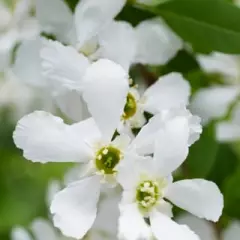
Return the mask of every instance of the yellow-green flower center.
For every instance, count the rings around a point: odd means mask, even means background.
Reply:
[[[140,209],[146,211],[147,211],[153,207],[157,202],[158,200],[162,195],[159,190],[158,183],[153,181],[148,180],[146,181],[145,181],[140,184],[139,185],[136,192],[136,200]]]
[[[125,104],[123,116],[122,116],[125,120],[130,118],[134,116],[137,110],[137,103],[134,97],[131,93],[128,93],[127,98],[126,104]]]
[[[114,169],[121,159],[121,154],[120,150],[114,147],[110,146],[107,146],[102,148],[97,152],[95,161],[97,169],[105,174],[112,174],[116,171]]]

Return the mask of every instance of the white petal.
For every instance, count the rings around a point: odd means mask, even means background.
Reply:
[[[86,163],[79,164],[76,166],[72,168],[67,171],[66,172],[64,176],[64,183],[66,186],[73,182],[77,181],[84,177],[89,176],[88,174],[90,173],[92,169],[92,165],[90,161],[89,163],[84,164]]]
[[[99,50],[101,57],[109,59],[121,65],[127,72],[129,69],[130,65],[134,62],[134,58],[136,53],[136,42],[135,33],[133,28],[129,23],[121,21],[113,21],[99,34],[98,39],[99,37],[99,42],[100,48]]]
[[[169,202],[162,200],[160,200],[160,204],[157,207],[157,211],[158,211],[163,214],[169,217],[170,218],[172,218],[173,217],[172,206],[173,208],[172,204],[169,203]]]
[[[164,124],[162,115],[160,114],[158,114],[151,118],[149,122],[146,125],[145,124],[137,135],[135,139],[132,141],[131,148],[136,148],[137,152],[140,154],[152,154],[154,151],[154,142],[156,138],[157,133],[160,127]]]
[[[227,77],[234,78],[236,79],[240,76],[239,65],[238,59],[236,55],[231,55],[218,52],[214,52],[209,55],[199,55],[198,54],[197,59],[199,63],[205,72],[210,73],[218,73],[222,74]]]
[[[172,202],[176,205],[180,207],[201,218],[205,218],[212,221],[217,222],[222,213],[223,207],[223,197],[219,189],[215,183],[201,179],[193,179],[191,180],[184,180],[171,184],[168,188],[166,192],[166,197]]]
[[[160,128],[157,134],[155,142],[154,160],[162,176],[167,176],[170,174],[180,166],[186,158],[188,154],[188,148],[189,128],[187,119],[183,117],[176,117],[170,121]]]
[[[6,28],[10,22],[12,17],[12,15],[10,11],[6,5],[6,3],[5,5],[2,1],[0,4],[0,17],[1,15],[0,28],[1,30]]]
[[[24,157],[31,161],[44,163],[49,162],[81,162],[88,161],[92,153],[86,142],[99,137],[99,133],[93,120],[92,119],[88,119],[82,122],[70,126],[63,123],[63,120],[48,113],[41,111],[36,111],[22,118],[18,123],[14,132],[13,136],[16,146],[24,151]]]
[[[97,211],[97,203],[99,198],[100,190],[100,180],[98,176],[93,176],[71,184],[66,188],[58,193],[55,197],[52,203],[51,208],[51,212],[54,216],[53,221],[54,221],[54,225],[60,229],[64,235],[80,239],[84,236],[91,227],[96,217]]]
[[[188,100],[190,95],[190,86],[189,84],[183,77],[180,73],[176,73],[174,72],[159,78],[158,81],[148,88],[144,94],[146,101],[144,105],[145,109],[146,110],[152,113],[156,113],[158,111],[174,108],[178,108],[181,106],[185,106],[188,104]]]
[[[137,240],[142,239],[150,239],[151,235],[151,231],[149,227],[145,222],[143,217],[135,204],[131,204],[131,205],[120,206],[119,230],[118,236],[119,238],[120,239]]]
[[[182,240],[200,240],[198,236],[193,232],[185,225],[180,225],[175,222],[170,218],[159,212],[154,211],[150,216],[151,228],[155,237],[159,240],[164,240],[162,239],[171,240],[177,240],[175,239]]]
[[[113,237],[111,239],[115,237],[116,239],[118,223],[119,215],[119,210],[118,205],[120,201],[121,195],[116,193],[116,191],[114,188],[115,192],[111,196],[111,192],[107,192],[107,196],[106,196],[100,200],[98,212],[95,223],[94,224],[92,230],[94,231],[98,231],[98,233],[102,233]]]
[[[127,0],[100,0],[102,1],[96,0],[84,0],[80,1],[75,10],[75,25],[78,37],[79,47],[83,46],[84,43],[97,35],[107,24],[113,20],[116,15],[120,12],[126,1]]]
[[[212,223],[202,219],[200,219],[190,214],[182,214],[175,220],[180,224],[184,224],[190,227],[190,229],[197,233],[202,240],[218,240],[217,235],[213,226]]]
[[[60,42],[49,40],[44,41],[44,46],[41,51],[42,64],[44,76],[49,80],[52,86],[54,91],[58,92],[68,89],[73,89],[77,90],[81,89],[82,85],[82,77],[86,70],[89,64],[88,59],[83,55],[77,52],[73,47],[69,46],[63,46]]]
[[[11,234],[11,240],[32,240],[32,239],[29,233],[23,228],[19,227],[16,227],[12,229]]]
[[[22,43],[17,50],[16,55],[15,64],[14,62],[13,70],[17,77],[22,81],[28,84],[33,86],[42,87],[46,86],[46,82],[43,76],[42,77],[42,72],[40,54],[40,50],[42,46],[42,40],[41,38],[37,38],[33,40],[27,40]]]
[[[103,135],[106,139],[110,140],[114,132],[119,125],[121,116],[126,102],[126,98],[129,87],[128,86],[128,75],[123,68],[119,65],[109,60],[102,59],[92,64],[89,68],[88,68],[84,77],[84,82],[83,97],[86,102],[88,106],[89,111],[92,115],[99,127]]]
[[[50,0],[52,1],[44,0],[36,0],[36,16],[42,27],[43,31],[46,31],[47,33],[51,33],[55,34],[63,40],[65,40],[64,34],[65,35],[66,35],[72,26],[73,22],[73,17],[71,11],[67,5],[64,1],[65,0]]]
[[[86,103],[84,102],[80,93],[75,90],[70,90],[72,91],[68,91],[61,93],[63,94],[56,94],[58,95],[54,96],[54,99],[57,105],[64,114],[75,122],[88,118],[90,115],[87,109]]]
[[[181,49],[183,45],[182,41],[165,23],[161,18],[154,18],[156,19],[147,20],[140,23],[136,28],[137,42],[138,42],[137,51],[136,62],[144,64],[161,65],[166,63],[177,54],[177,52]]]
[[[48,184],[47,188],[46,199],[46,203],[49,207],[56,193],[60,191],[61,190],[61,186],[60,181],[56,180],[51,180]]]
[[[223,234],[223,240],[237,240],[239,238],[240,234],[240,222],[238,221],[233,221],[226,229],[225,231],[224,229],[222,236]]]
[[[238,141],[240,138],[240,128],[239,123],[230,122],[224,121],[226,122],[220,122],[216,124],[216,139],[220,142],[231,142]]]
[[[58,236],[56,229],[47,221],[43,219],[35,219],[31,225],[31,227],[32,231],[35,238],[35,240],[57,240],[59,239]]]
[[[158,175],[154,174],[156,173],[156,169],[153,163],[154,163],[152,158],[150,157],[144,157],[136,155],[130,154],[125,154],[125,156],[118,166],[118,172],[117,179],[118,181],[121,185],[124,190],[132,191],[132,189],[135,189],[141,178],[141,176],[149,176],[153,178],[155,177],[159,177],[159,173]]]
[[[215,86],[217,87],[212,87],[199,90],[193,97],[191,105],[191,111],[195,114],[199,115],[205,123],[209,122],[210,120],[222,117],[226,114],[228,109],[230,105],[237,97],[239,93],[239,88],[235,86]]]

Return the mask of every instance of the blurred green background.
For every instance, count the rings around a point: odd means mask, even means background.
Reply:
[[[11,107],[0,107],[0,211],[0,240],[8,240],[11,228],[17,225],[28,227],[33,219],[40,216],[47,217],[48,213],[47,207],[45,202],[47,185],[51,179],[61,179],[64,173],[72,164],[53,163],[43,164],[33,163],[24,159],[21,152],[14,145],[12,139],[12,135],[16,122],[13,118],[11,112],[16,110]],[[219,228],[225,227],[231,219],[240,219],[240,143],[228,144],[219,144],[215,139],[215,129],[214,121],[205,127],[201,138],[190,150],[189,157],[175,177],[179,179],[187,177],[190,178],[205,178],[216,182],[224,194],[225,202],[224,214],[219,223]],[[193,94],[198,88],[209,86],[214,83],[218,83],[222,84],[221,78],[216,75],[206,75],[200,69],[193,54],[183,50],[178,53],[178,55],[165,66],[155,67],[148,67],[143,70],[149,74],[143,78],[149,83],[149,75],[154,79],[158,76],[173,71],[181,72],[189,81],[192,87]],[[153,14],[131,7],[133,6],[127,5],[116,19],[130,21],[134,26],[142,20],[153,16]],[[141,66],[134,66],[131,72],[131,77],[136,80],[139,75],[144,75]],[[69,6],[73,9],[78,1],[76,0],[67,0]],[[175,209],[177,214],[180,210]]]

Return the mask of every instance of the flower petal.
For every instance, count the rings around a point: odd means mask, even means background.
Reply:
[[[54,116],[49,113],[41,111],[36,111],[24,117],[19,121],[13,134],[13,138],[16,146],[24,151],[24,157],[31,161],[44,163],[49,162],[83,162],[88,161],[92,154],[91,150],[86,143],[87,140],[95,139],[99,137],[99,132],[93,120],[94,119],[88,119],[77,124],[71,125],[71,126],[64,124],[62,119]]]
[[[164,124],[162,114],[158,114],[151,118],[147,124],[143,126],[139,133],[138,133],[136,137],[132,142],[130,148],[135,148],[139,154],[145,155],[146,154],[152,154],[154,151],[154,142],[156,138],[156,134],[161,126]]]
[[[47,188],[46,197],[46,202],[47,206],[51,206],[50,205],[56,193],[60,191],[62,187],[61,188],[61,184],[60,181],[56,180],[51,180],[48,184]]]
[[[217,222],[222,213],[223,207],[223,197],[219,189],[215,183],[201,179],[193,179],[191,180],[184,180],[176,182],[170,185],[166,191],[166,198],[167,198],[176,205],[195,215],[200,218],[205,218],[212,221]]]
[[[220,122],[216,124],[216,139],[220,142],[234,142],[239,140],[240,138],[240,128],[239,123],[230,122],[226,121],[222,122]]]
[[[175,220],[180,224],[184,224],[190,227],[190,229],[197,233],[202,240],[218,240],[217,235],[213,226],[211,223],[203,219],[200,219],[190,214],[182,214]]]
[[[159,212],[155,211],[151,213],[150,218],[151,228],[155,237],[159,240],[163,239],[170,240],[177,240],[175,239],[182,240],[187,240],[185,239],[192,240],[200,240],[198,236],[193,232],[185,225],[180,225],[175,222],[170,218],[167,216]]]
[[[151,232],[150,228],[145,222],[143,217],[135,204],[128,204],[130,205],[120,206],[119,228],[118,236],[120,240],[121,239],[137,240],[142,239],[150,239],[151,235],[152,235]]]
[[[66,40],[66,36],[73,24],[73,16],[71,11],[66,3],[62,0],[50,0],[52,1],[44,0],[36,0],[36,16],[41,26],[43,31],[57,35],[57,38],[62,40]]]
[[[57,105],[64,114],[75,122],[88,118],[90,115],[88,112],[86,104],[83,100],[81,95],[80,94],[80,93],[75,90],[70,90],[72,91],[68,91],[61,93],[63,94],[58,94],[54,96],[54,99]]]
[[[183,117],[177,117],[165,123],[158,131],[155,142],[154,160],[156,164],[156,166],[159,170],[162,176],[167,176],[170,174],[180,166],[186,158],[188,154],[188,148],[189,128],[187,119]]]
[[[44,219],[39,219],[41,218],[34,220],[32,224],[31,225],[31,229],[35,238],[35,240],[57,240],[59,239],[58,234],[56,230],[49,222]]]
[[[80,239],[86,234],[93,224],[96,217],[97,211],[97,203],[99,198],[100,190],[100,180],[99,176],[94,176],[72,183],[66,188],[59,192],[55,197],[53,201],[50,209],[52,214],[54,215],[53,220],[55,226],[61,230],[64,235],[75,238]]]
[[[49,79],[54,91],[58,93],[63,91],[67,89],[71,89],[80,90],[82,86],[82,77],[86,70],[89,64],[88,59],[83,55],[77,52],[73,47],[69,46],[63,46],[60,42],[49,40],[44,41],[44,46],[41,51],[42,64],[44,76]]]
[[[233,86],[215,86],[217,87],[212,87],[199,90],[193,97],[192,102],[190,107],[192,112],[193,113],[199,115],[202,119],[205,124],[209,122],[210,120],[222,117],[226,114],[228,109],[230,105],[237,97],[240,91],[239,87]]]
[[[226,77],[231,77],[229,78],[237,79],[240,75],[238,57],[235,55],[226,54],[218,52],[214,52],[209,55],[198,55],[197,58],[198,62],[205,72],[210,73],[218,73],[222,74]]]
[[[84,77],[84,82],[83,97],[86,102],[88,106],[89,111],[92,115],[100,129],[105,139],[110,140],[114,132],[119,125],[124,106],[125,106],[127,93],[129,88],[128,85],[128,75],[123,68],[119,65],[109,60],[102,59],[92,64],[89,68],[88,68]]]
[[[12,229],[11,234],[11,240],[32,240],[32,239],[29,233],[23,228],[19,227],[16,227]]]
[[[32,86],[37,87],[42,87],[46,86],[46,82],[43,76],[42,77],[42,72],[40,54],[40,50],[42,46],[42,39],[39,37],[33,40],[27,40],[22,43],[17,50],[16,55],[15,64],[14,62],[13,70],[17,77],[22,81]]]
[[[222,236],[223,234],[223,240],[235,240],[239,238],[240,234],[240,222],[238,221],[235,221],[231,222],[229,226],[224,230]]]
[[[144,64],[159,65],[165,64],[172,58],[176,55],[178,51],[183,47],[183,43],[181,39],[169,28],[161,18],[153,18],[155,19],[147,20],[142,22],[136,27],[137,45],[137,51],[136,62]]]
[[[116,15],[120,12],[126,1],[127,0],[100,0],[102,1],[96,0],[84,0],[80,1],[75,10],[75,25],[78,37],[79,47],[82,47],[86,41],[90,40],[91,38],[96,36],[107,24],[113,20]]]
[[[174,72],[159,78],[158,81],[148,88],[144,94],[146,101],[144,105],[145,109],[146,110],[154,114],[155,113],[159,111],[174,108],[178,108],[187,105],[190,94],[190,87],[189,83],[185,80],[181,74]]]
[[[121,65],[127,72],[129,69],[130,65],[134,62],[134,58],[136,53],[136,42],[135,33],[133,28],[128,22],[120,21],[113,21],[98,35],[100,48],[99,50],[101,57],[109,59]]]

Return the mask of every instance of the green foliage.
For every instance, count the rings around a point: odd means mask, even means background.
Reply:
[[[204,129],[202,134],[200,138],[190,149],[189,155],[183,167],[184,171],[188,177],[193,178],[206,178],[206,177],[210,172],[215,162],[218,149],[218,144],[215,138],[215,125],[212,123]]]
[[[223,0],[172,0],[153,8],[145,7],[143,8],[162,17],[163,17],[168,24],[180,37],[191,44],[194,49],[200,52],[204,52],[219,51],[227,53],[240,53],[240,24],[239,26],[240,18],[240,9],[235,6],[234,5]]]

